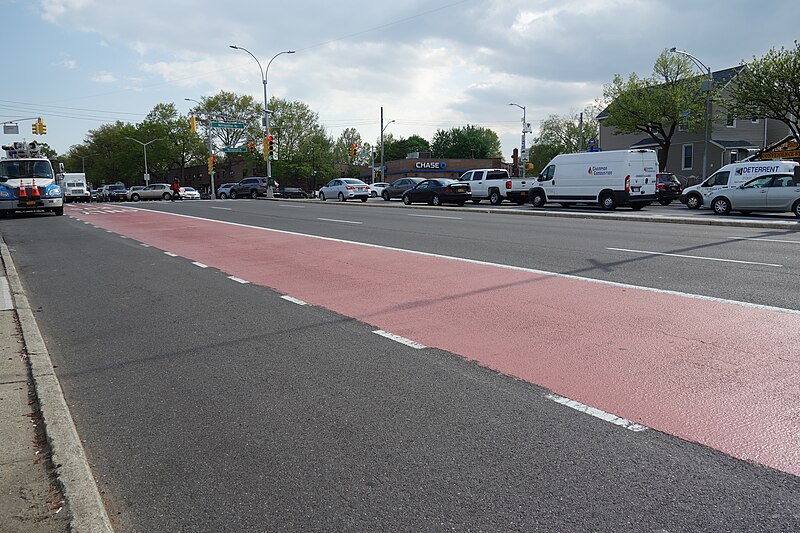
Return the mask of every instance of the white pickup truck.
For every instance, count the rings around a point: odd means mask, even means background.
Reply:
[[[504,199],[522,205],[527,201],[529,192],[536,179],[518,178],[512,178],[506,169],[477,169],[468,171],[461,175],[458,181],[468,183],[471,189],[473,203],[479,204],[481,200],[488,199],[492,205],[500,205]]]

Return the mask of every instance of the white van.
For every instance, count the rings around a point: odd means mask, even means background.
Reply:
[[[727,188],[734,188],[750,180],[767,174],[780,173],[792,173],[799,163],[792,161],[759,161],[732,163],[722,167],[701,183],[684,189],[679,200],[691,209],[698,209],[705,204],[707,199],[716,191]]]
[[[599,204],[604,210],[613,210],[620,206],[628,206],[637,211],[656,200],[656,186],[658,167],[656,152],[652,150],[615,150],[617,151],[586,152],[556,155],[541,173],[529,192],[533,207],[542,207],[549,202],[557,202],[566,207],[576,203],[586,203]]]
[[[65,173],[61,181],[61,185],[65,202],[91,202],[91,193],[87,185],[86,178],[84,173]]]

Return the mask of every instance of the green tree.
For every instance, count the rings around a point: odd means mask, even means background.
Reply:
[[[148,145],[148,170],[152,169],[152,173],[160,179],[164,178],[170,169],[177,168],[181,170],[181,180],[184,176],[183,172],[188,164],[199,164],[204,158],[199,155],[208,150],[203,141],[190,129],[188,117],[178,113],[174,103],[156,105],[138,127],[141,136],[140,141],[145,142],[154,139],[161,139]]]
[[[730,91],[729,112],[738,117],[761,117],[777,120],[786,124],[795,139],[800,143],[800,42],[796,41],[794,49],[773,49],[760,59],[754,57],[751,62],[743,63],[745,68],[740,72]]]
[[[296,101],[290,101],[273,97],[270,101],[271,118],[270,123],[270,133],[273,134],[276,159],[272,165],[273,176],[277,178],[282,185],[295,185],[305,181],[311,171],[311,156],[308,152],[310,146],[315,146],[314,150],[321,149],[329,144],[324,127],[320,124],[318,114],[310,109],[307,104]]]
[[[427,140],[416,134],[406,138],[402,138],[395,140],[393,136],[387,137],[385,133],[385,160],[390,161],[392,160],[405,159],[409,153],[418,152],[431,152],[430,144]]]
[[[533,144],[529,151],[529,162],[534,165],[534,171],[541,171],[548,162],[556,155],[563,153],[572,153],[584,150],[589,139],[598,137],[599,131],[599,126],[596,119],[598,112],[598,106],[592,105],[584,109],[582,120],[579,112],[573,112],[567,116],[551,115],[543,121],[540,127],[538,136],[534,139]]]
[[[481,159],[502,157],[500,141],[498,135],[492,130],[477,126],[467,125],[460,128],[456,127],[449,130],[437,130],[430,144],[430,149],[437,158],[470,158]]]
[[[335,142],[333,150],[336,163],[344,164],[368,164],[369,155],[362,155],[364,144],[360,133],[354,128],[345,128]],[[358,149],[355,159],[350,156],[348,152],[355,144]]]
[[[705,116],[705,94],[702,90],[703,77],[696,76],[691,60],[687,57],[664,50],[656,60],[651,78],[639,78],[634,72],[626,80],[617,74],[612,82],[604,87],[604,98],[607,105],[607,115],[604,124],[614,128],[614,134],[643,133],[650,137],[661,149],[659,165],[661,170],[665,169],[672,138],[680,124],[689,131],[698,132],[703,131]]]

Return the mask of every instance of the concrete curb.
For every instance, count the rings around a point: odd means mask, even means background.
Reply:
[[[13,263],[9,250],[0,234],[0,250],[22,332],[36,392],[38,397],[48,442],[52,452],[52,460],[72,517],[70,528],[76,532],[114,532],[106,511],[79,437],[43,339]]]
[[[770,229],[779,229],[795,231],[800,231],[800,221],[795,222],[783,220],[777,221],[765,221],[733,219],[727,220],[669,216],[650,217],[642,215],[627,215],[608,213],[583,213],[552,211],[531,208],[525,211],[517,210],[495,209],[491,206],[476,208],[468,208],[453,206],[441,206],[437,207],[414,203],[413,207],[432,210],[456,211],[527,216],[553,217],[581,219],[616,220],[655,223],[672,223],[694,225],[735,227]],[[327,201],[325,205],[362,205],[368,207],[387,207],[381,204],[373,203]],[[285,201],[309,203],[319,203],[317,199],[262,198],[258,200],[277,201]]]

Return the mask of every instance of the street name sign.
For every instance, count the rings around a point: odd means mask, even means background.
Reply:
[[[212,120],[211,125],[213,128],[234,129],[244,129],[244,123],[238,122],[213,122]]]

